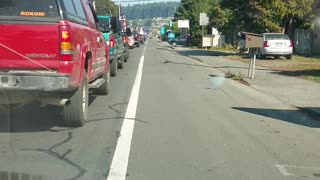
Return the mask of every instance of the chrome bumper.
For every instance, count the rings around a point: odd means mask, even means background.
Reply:
[[[64,91],[69,89],[69,83],[70,79],[68,75],[63,75],[55,73],[8,73],[0,72],[0,91],[5,91],[9,90],[16,91],[14,90],[23,91],[29,91],[27,90],[36,91]]]

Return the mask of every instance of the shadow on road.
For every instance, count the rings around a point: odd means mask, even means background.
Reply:
[[[175,62],[167,60],[162,63],[164,64],[173,64],[180,65],[193,66],[198,67],[213,68],[228,69],[249,69],[245,67],[235,66],[213,66],[207,65],[203,64],[205,65],[200,64],[186,63]],[[256,70],[266,71],[270,71],[270,70],[258,68]]]
[[[41,107],[39,103],[32,103],[21,106],[17,108],[7,109],[0,109],[0,133],[7,133],[30,132],[39,132],[50,131],[50,129],[56,126],[62,126],[61,120],[62,114],[62,108],[60,107],[51,106]],[[89,105],[90,106],[96,97],[90,96]]]
[[[304,77],[308,76],[318,78],[320,78],[320,70],[312,69],[308,69],[308,70],[292,71],[276,71],[272,73],[288,76],[297,77]]]
[[[9,109],[0,111],[0,132],[8,133],[23,132],[37,132],[46,131],[55,126],[59,117],[57,117],[56,112],[50,107],[42,107],[37,103],[34,103],[30,104],[24,105],[16,109],[13,109],[9,110]]]
[[[299,108],[299,110],[292,110],[272,109],[253,108],[233,107],[232,108],[237,110],[254,114],[271,118],[283,121],[290,123],[308,127],[313,128],[320,128],[320,121],[319,115],[315,113],[310,113],[314,111],[307,112],[309,111],[307,110],[314,109],[319,109],[320,111],[320,108]]]
[[[229,52],[216,51],[204,50],[199,50],[193,49],[195,50],[178,50],[176,51],[177,53],[182,55],[185,56],[226,56],[235,55],[235,53]]]

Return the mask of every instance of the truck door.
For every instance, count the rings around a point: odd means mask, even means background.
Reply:
[[[84,5],[89,23],[91,30],[92,28],[91,35],[92,59],[92,61],[91,80],[94,79],[104,71],[105,63],[106,63],[105,54],[105,47],[104,49],[105,42],[104,42],[102,34],[98,30],[97,24],[98,20],[92,5],[87,1],[89,3],[84,3]]]

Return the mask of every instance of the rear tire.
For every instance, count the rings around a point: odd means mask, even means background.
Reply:
[[[96,94],[99,95],[108,95],[110,92],[110,87],[109,89],[110,81],[110,65],[108,65],[108,69],[107,70],[102,77],[105,81],[97,90],[96,88]]]
[[[286,59],[291,60],[292,60],[292,55],[288,55],[287,54]]]
[[[140,47],[140,43],[141,42],[137,43],[137,47]]]
[[[124,58],[125,54],[124,56],[124,51],[121,56],[119,61],[118,62],[118,67],[119,69],[123,69],[124,65],[125,56]]]
[[[114,59],[111,63],[111,69],[110,73],[112,77],[116,77],[117,76],[118,64],[117,59]]]
[[[86,75],[86,71],[84,71],[81,84],[79,88],[71,95],[70,99],[71,103],[63,108],[63,122],[65,126],[72,127],[80,127],[84,125],[87,118],[88,112],[89,94],[88,83]]]
[[[261,61],[262,60],[266,59],[266,56],[264,54],[263,56],[260,50],[258,53],[258,57]]]

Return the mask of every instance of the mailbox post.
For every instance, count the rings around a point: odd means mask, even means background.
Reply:
[[[255,77],[256,56],[256,55],[259,49],[263,47],[263,37],[261,34],[257,34],[248,32],[240,32],[241,38],[242,43],[241,43],[244,48],[248,48],[249,50],[250,61],[248,73],[249,78],[254,79]]]

